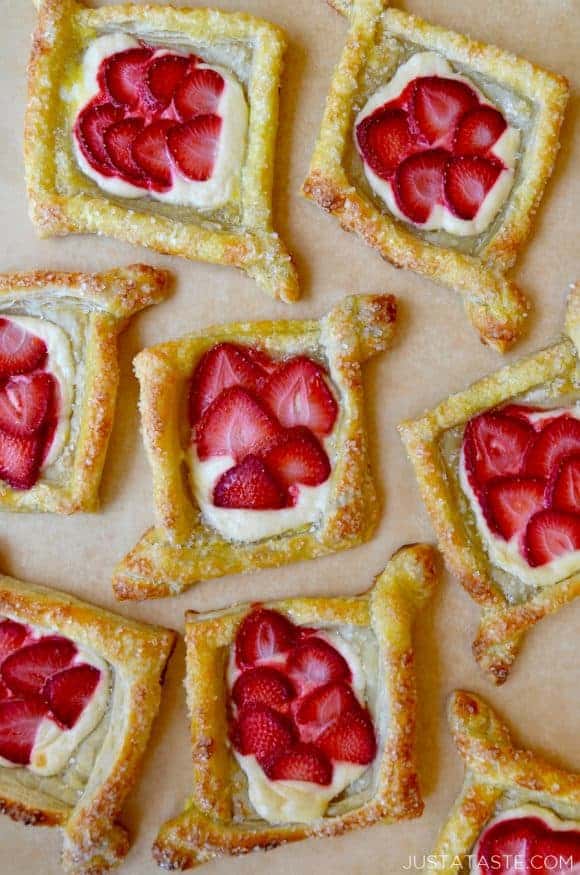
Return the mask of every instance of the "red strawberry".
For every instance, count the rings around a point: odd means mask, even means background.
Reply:
[[[361,708],[360,711],[348,712],[342,715],[337,722],[327,729],[318,739],[317,746],[331,760],[348,762],[365,765],[373,760],[377,751],[376,737],[370,716],[367,711]]]
[[[156,187],[161,189],[170,187],[172,180],[172,166],[167,144],[167,132],[174,127],[174,123],[166,119],[161,119],[145,127],[137,136],[133,142],[132,149],[132,156],[136,164],[153,183]]]
[[[216,114],[221,96],[225,86],[225,80],[217,71],[198,67],[179,83],[175,91],[174,104],[181,121],[188,121],[199,116]]]
[[[411,156],[401,163],[396,173],[394,189],[398,205],[403,213],[412,221],[418,224],[426,223],[434,206],[443,201],[444,178],[449,156],[444,150],[433,150],[416,154]]]
[[[0,702],[0,756],[14,764],[23,765],[28,765],[38,729],[43,719],[48,716],[48,709],[43,703],[36,700],[12,699]]]
[[[482,872],[493,871],[498,875],[514,875],[515,871],[527,875],[574,875],[579,871],[580,857],[580,831],[553,829],[538,816],[520,816],[496,821],[483,831],[473,852],[473,857],[479,861],[478,869]]]
[[[528,478],[506,478],[491,482],[487,489],[487,504],[497,531],[508,541],[515,533],[524,531],[528,521],[532,515],[543,508],[544,502],[545,485],[543,480]]]
[[[559,417],[546,425],[537,438],[529,453],[526,464],[526,473],[531,476],[547,478],[562,462],[566,458],[576,454],[580,454],[580,420],[570,417]]]
[[[232,690],[232,699],[240,710],[248,705],[261,704],[267,705],[277,711],[285,711],[294,695],[294,689],[288,678],[275,668],[264,666],[247,670],[238,676]]]
[[[265,772],[270,780],[284,780],[308,782],[320,785],[328,785],[332,782],[333,768],[326,756],[313,745],[297,743],[292,749],[284,751],[265,764]]]
[[[248,346],[244,346],[244,353],[259,367],[267,374],[270,375],[275,371],[279,364],[264,351],[255,347]]]
[[[104,134],[111,125],[123,119],[123,110],[110,103],[96,105],[91,103],[80,113],[75,124],[75,131],[82,153],[90,165],[104,176],[110,176],[114,171],[114,166],[110,159],[104,143]]]
[[[523,474],[526,454],[534,438],[534,433],[530,426],[519,420],[491,412],[481,415],[471,420],[466,427],[464,435],[464,453],[467,470],[482,484],[496,477],[511,477]]]
[[[294,645],[296,638],[296,628],[286,617],[278,612],[263,608],[254,608],[244,619],[240,625],[236,638],[236,663],[241,668],[252,666],[259,662],[269,660],[287,652]]]
[[[341,681],[350,682],[352,677],[348,664],[342,655],[329,643],[319,637],[310,637],[297,645],[289,654],[287,665],[288,673],[302,695],[315,688],[334,682]]]
[[[330,726],[336,722],[344,713],[359,710],[360,705],[350,686],[343,682],[334,682],[315,689],[303,698],[295,712],[295,721],[302,741],[313,742]]]
[[[26,373],[42,366],[47,358],[47,347],[42,339],[28,331],[17,323],[5,318],[0,318],[0,379]]]
[[[151,49],[145,48],[133,48],[117,53],[105,60],[101,72],[101,76],[109,95],[115,103],[133,108],[138,104],[144,89],[144,76],[146,65],[153,53]]]
[[[142,118],[132,118],[125,119],[110,126],[104,133],[104,144],[111,161],[130,181],[134,181],[138,184],[143,181],[143,174],[140,167],[136,163],[133,157],[132,148],[136,138],[142,130],[144,124]]]
[[[226,455],[238,460],[244,459],[249,454],[263,454],[282,438],[283,432],[279,425],[252,395],[242,388],[235,386],[224,390],[205,412],[197,427],[197,451],[200,459],[204,460],[212,456]]]
[[[93,695],[100,681],[101,673],[96,667],[88,664],[80,664],[59,672],[48,678],[43,691],[43,696],[49,705],[54,717],[65,727],[72,728],[75,724]]]
[[[327,454],[317,439],[308,429],[300,427],[289,430],[287,439],[273,448],[265,457],[266,464],[271,471],[275,473],[277,480],[287,488],[297,484],[316,486],[326,481],[330,474],[330,464]]]
[[[26,627],[19,623],[11,620],[3,620],[0,624],[0,662],[6,658],[7,656],[21,647],[27,636],[28,632]]]
[[[35,484],[38,478],[42,461],[44,444],[44,437],[41,433],[30,437],[10,435],[0,429],[0,478],[15,489],[28,490]]]
[[[51,374],[44,372],[16,376],[9,379],[0,387],[0,429],[5,432],[18,437],[33,435],[44,423],[51,407],[55,390],[55,380]]]
[[[454,130],[460,118],[469,110],[478,105],[478,99],[474,91],[467,85],[459,81],[442,77],[432,76],[420,78],[417,82],[412,107],[414,117],[419,129],[431,145],[447,138]]]
[[[530,520],[526,529],[525,542],[526,555],[528,563],[533,567],[544,565],[566,553],[580,549],[580,515],[554,510],[544,510],[535,514]]]
[[[264,371],[250,359],[245,347],[231,343],[226,342],[215,345],[203,355],[198,364],[193,375],[189,400],[190,421],[193,425],[199,420],[209,406],[220,394],[223,390],[232,386],[239,386],[252,392],[256,392],[265,379]]]
[[[176,87],[184,77],[190,65],[195,62],[193,56],[184,56],[172,54],[165,54],[153,60],[149,65],[146,76],[146,81],[154,101],[164,108],[172,101]]]
[[[507,127],[507,123],[501,113],[489,106],[479,106],[465,114],[458,125],[455,137],[454,150],[457,155],[476,156],[485,156],[503,133]]]
[[[455,215],[465,220],[471,220],[476,216],[483,201],[495,183],[502,170],[501,165],[479,157],[460,157],[451,159],[447,168],[445,183],[445,193],[450,206]]]
[[[413,138],[409,127],[407,115],[403,110],[393,108],[380,111],[364,119],[358,127],[356,133],[359,147],[367,163],[379,177],[386,179],[394,172],[403,159],[407,157],[413,146]]]
[[[284,427],[304,426],[319,435],[326,435],[331,432],[338,414],[338,405],[328,385],[324,369],[305,356],[298,356],[282,364],[273,374],[262,392],[262,397]]]
[[[552,483],[549,488],[550,502],[554,509],[567,512],[580,514],[580,456],[576,456],[565,460],[557,471]]]
[[[6,658],[1,667],[2,679],[13,692],[19,695],[40,695],[48,678],[52,675],[68,667],[77,653],[77,648],[73,642],[60,636],[48,636],[38,641],[28,645],[15,652]]]
[[[286,497],[282,488],[259,457],[254,455],[249,455],[242,462],[226,471],[219,479],[214,489],[213,496],[213,502],[216,507],[258,510],[280,509],[286,505]]]
[[[287,718],[265,705],[257,704],[245,708],[240,713],[232,734],[232,742],[235,748],[243,755],[255,755],[259,762],[265,762],[275,754],[280,753],[290,748],[295,741],[295,734],[291,723]]]
[[[541,411],[541,408],[528,405],[521,405],[513,403],[502,407],[498,411],[502,416],[506,416],[521,420],[533,426],[533,425],[529,418],[531,414]]]
[[[8,687],[0,679],[0,702],[4,701],[7,699],[12,698],[12,694]]]
[[[188,123],[171,128],[166,136],[170,153],[175,163],[184,176],[194,181],[206,181],[212,175],[217,155],[222,123],[221,118],[216,115],[209,114],[198,116]]]

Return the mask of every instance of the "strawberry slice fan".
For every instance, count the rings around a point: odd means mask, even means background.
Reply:
[[[218,857],[268,849],[310,837],[333,836],[381,822],[391,822],[420,816],[423,808],[416,771],[414,742],[416,701],[411,624],[431,596],[439,578],[436,551],[428,545],[418,544],[399,549],[365,595],[347,598],[296,598],[260,605],[245,605],[202,615],[190,611],[186,617],[187,700],[190,713],[194,773],[191,796],[183,813],[163,825],[152,850],[160,867],[171,870],[194,867]]]
[[[455,875],[459,871],[469,871],[471,875],[485,875],[492,871],[504,875],[513,875],[517,872],[526,875],[573,875],[580,870],[580,774],[568,772],[515,745],[508,729],[490,707],[477,695],[461,691],[453,693],[449,705],[449,723],[454,740],[465,767],[464,785],[430,857],[438,862],[436,871],[444,875]]]
[[[556,344],[498,371],[438,405],[419,419],[398,426],[446,561],[465,589],[483,607],[480,628],[474,644],[474,657],[496,683],[504,682],[528,628],[580,595],[580,410],[577,375],[580,340],[580,284],[574,285],[568,297],[565,336]]]

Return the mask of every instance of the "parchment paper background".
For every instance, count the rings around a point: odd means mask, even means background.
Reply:
[[[2,0],[0,42],[0,270],[43,268],[99,270],[140,259],[169,268],[176,274],[176,289],[170,300],[138,317],[120,341],[122,375],[117,416],[103,479],[101,513],[70,518],[3,514],[0,518],[0,566],[5,573],[62,589],[133,617],[182,629],[185,609],[217,609],[235,601],[300,594],[344,594],[364,591],[395,549],[407,542],[434,539],[394,425],[498,367],[502,357],[480,345],[465,316],[459,297],[409,273],[398,272],[298,194],[316,135],[332,70],[343,47],[347,23],[320,0],[219,0],[221,8],[250,11],[283,26],[290,40],[282,86],[275,206],[277,227],[296,258],[304,295],[297,305],[276,304],[239,272],[162,256],[110,240],[76,236],[39,242],[28,218],[22,167],[22,129],[26,90],[25,71],[34,19],[32,0]],[[138,349],[223,320],[320,316],[346,293],[387,290],[399,297],[401,318],[396,347],[370,363],[365,374],[373,461],[384,502],[382,522],[374,541],[356,550],[320,560],[199,585],[179,598],[116,606],[110,587],[111,569],[152,522],[151,484],[137,419],[137,384],[130,365]],[[478,612],[456,582],[446,577],[432,605],[419,620],[416,637],[420,700],[419,729],[420,767],[427,810],[420,820],[354,832],[342,838],[305,841],[269,853],[208,864],[207,875],[276,875],[284,872],[397,875],[413,856],[427,854],[461,784],[462,766],[446,729],[445,704],[450,691],[459,687],[480,692],[508,718],[521,740],[566,766],[580,771],[580,601],[541,623],[529,636],[506,686],[495,690],[478,671],[470,652]],[[529,333],[506,360],[550,343],[561,328],[566,287],[579,274],[580,144],[578,134],[580,2],[575,0],[408,0],[404,8],[443,25],[502,46],[568,76],[574,90],[563,133],[563,146],[532,237],[514,274],[534,303]],[[184,650],[181,642],[171,662],[162,706],[140,780],[128,801],[125,819],[135,844],[120,871],[125,875],[150,875],[158,871],[149,854],[159,823],[179,812],[190,787],[188,734],[183,690]],[[0,872],[4,875],[58,875],[60,838],[57,830],[27,828],[0,819]]]

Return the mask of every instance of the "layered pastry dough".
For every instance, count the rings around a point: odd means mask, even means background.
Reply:
[[[67,871],[79,875],[105,871],[117,864],[128,851],[128,835],[118,821],[124,801],[135,780],[159,706],[162,679],[176,636],[171,631],[121,618],[60,592],[0,576],[0,806],[3,812],[26,825],[61,826],[64,836],[63,864]]]
[[[316,557],[358,545],[371,537],[379,509],[369,469],[363,411],[361,363],[390,345],[397,310],[392,295],[348,296],[320,321],[246,323],[211,327],[200,336],[190,336],[143,351],[134,362],[141,385],[141,412],[144,438],[153,474],[157,523],[116,568],[113,585],[119,599],[136,599],[172,595],[201,580]],[[295,478],[295,464],[303,473]]]
[[[134,265],[100,274],[45,272],[3,274],[0,278],[0,508],[15,511],[43,511],[63,513],[95,510],[98,504],[98,489],[113,421],[118,380],[117,337],[133,314],[164,299],[167,293],[168,273],[142,265]]]
[[[297,279],[291,259],[272,226],[271,205],[279,84],[285,40],[279,28],[243,13],[226,13],[215,10],[129,5],[91,9],[74,0],[38,0],[39,14],[29,69],[29,98],[25,136],[26,177],[32,218],[41,236],[88,232],[108,235],[183,257],[240,267],[276,298],[290,302],[298,297]]]
[[[320,132],[302,193],[339,219],[343,229],[355,232],[392,264],[417,271],[461,293],[468,316],[484,342],[503,352],[523,330],[528,304],[519,289],[506,275],[530,229],[531,223],[556,158],[559,131],[568,95],[566,80],[507,53],[429,24],[398,9],[386,8],[385,0],[337,0],[331,4],[350,18],[350,29],[346,45],[333,79]]]
[[[580,340],[580,285],[573,286],[567,302],[566,336],[552,346],[496,372],[446,400],[416,420],[402,423],[399,429],[416,474],[421,495],[429,513],[447,564],[471,596],[482,606],[482,616],[473,651],[478,662],[497,684],[504,682],[528,628],[580,594],[580,508],[577,485],[580,427],[578,419],[578,352]]]
[[[345,777],[334,764],[334,779],[346,785],[337,797],[320,804],[321,785],[303,780],[271,780],[270,789],[278,803],[267,793],[262,780],[262,794],[256,792],[256,770],[264,776],[259,766],[249,767],[243,760],[256,759],[252,756],[241,757],[229,741],[228,690],[233,685],[232,659],[239,670],[244,664],[244,653],[257,644],[259,656],[272,645],[270,636],[254,639],[246,635],[240,660],[240,634],[256,606],[245,605],[212,614],[188,614],[186,628],[187,662],[186,688],[191,719],[194,770],[192,795],[184,812],[163,826],[154,846],[154,855],[161,868],[187,869],[223,855],[238,855],[309,837],[337,835],[381,821],[390,822],[421,815],[422,807],[414,756],[415,694],[411,626],[417,610],[427,601],[437,582],[436,553],[427,544],[403,547],[392,559],[366,595],[348,598],[296,598],[264,605],[266,612],[275,611],[278,625],[288,619],[295,634],[305,636],[299,650],[321,636],[343,655],[350,668],[352,687],[373,716],[377,752],[368,766]],[[356,652],[363,653],[364,678],[356,666]],[[252,797],[268,819],[258,816]],[[273,775],[283,766],[277,758]],[[287,658],[297,665],[295,653]],[[280,792],[287,801],[280,803]]]
[[[489,706],[475,694],[457,691],[450,700],[449,721],[454,740],[466,767],[463,788],[429,858],[429,870],[448,875],[480,875],[494,870],[502,875],[514,872],[530,875],[540,872],[575,872],[580,862],[580,775],[564,771],[529,751],[516,747],[507,728]]]

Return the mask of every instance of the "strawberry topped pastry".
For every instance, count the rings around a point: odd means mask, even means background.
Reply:
[[[54,775],[61,771],[80,744],[99,724],[106,711],[109,694],[109,672],[104,662],[97,657],[82,650],[70,639],[5,618],[0,618],[0,767],[23,767],[39,775]]]
[[[495,564],[524,581],[537,585],[553,583],[568,577],[580,568],[580,416],[575,408],[549,409],[516,404],[512,404],[480,414],[469,422],[464,433],[461,452],[460,473],[461,482],[475,516],[480,533]]]
[[[338,631],[300,627],[280,612],[257,606],[242,621],[232,650],[228,672],[231,713],[231,743],[237,760],[247,777],[249,798],[257,813],[270,823],[308,822],[324,815],[330,801],[361,777],[374,761],[377,751],[377,739],[372,716],[366,703],[367,681],[361,654],[354,641]]]
[[[200,508],[207,521],[224,536],[232,540],[251,541],[314,523],[321,517],[328,499],[332,465],[333,439],[339,408],[329,376],[324,366],[303,354],[275,360],[262,350],[249,346],[225,342],[211,347],[201,358],[192,377],[189,394],[189,412],[192,440],[190,457],[194,492]]]
[[[396,217],[423,230],[443,230],[460,237],[481,234],[489,227],[502,208],[512,188],[520,140],[519,131],[511,127],[505,115],[467,78],[456,73],[445,59],[433,52],[418,52],[402,65],[388,84],[380,88],[368,101],[355,121],[355,143],[363,164],[366,177],[373,191]]]
[[[73,144],[79,166],[100,188],[113,195],[132,198],[148,196],[163,202],[202,209],[216,209],[237,196],[245,148],[248,112],[242,87],[234,75],[224,68],[207,64],[198,56],[147,45],[126,34],[118,33],[99,37],[88,48],[84,57],[80,79],[70,93],[75,105]]]

